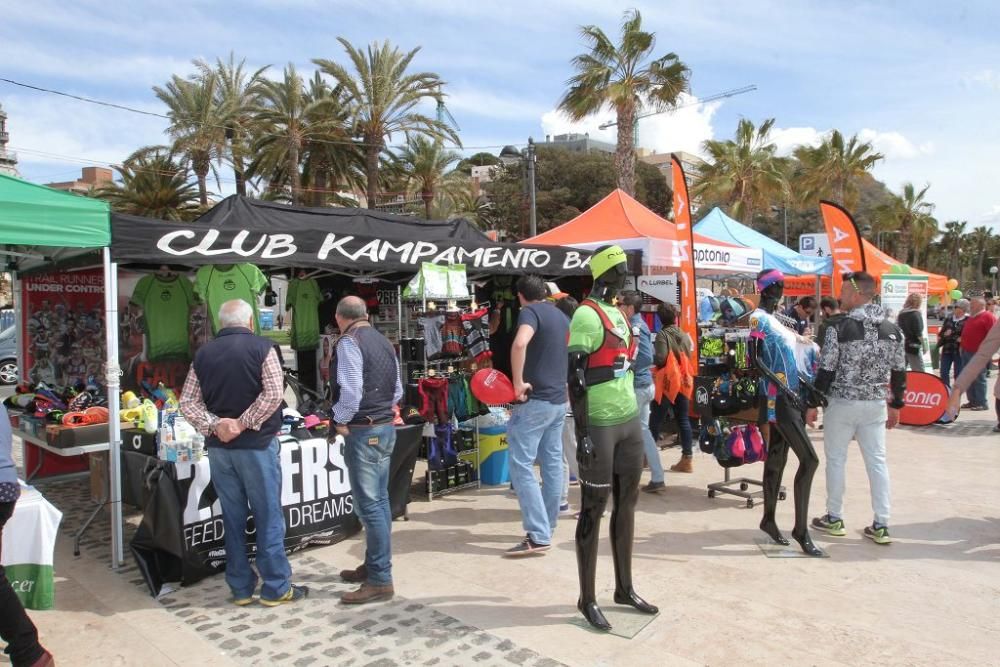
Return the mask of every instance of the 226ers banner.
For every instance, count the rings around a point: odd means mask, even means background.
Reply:
[[[693,368],[697,368],[698,333],[696,309],[694,241],[690,203],[686,179],[683,168],[677,156],[672,154],[671,158],[672,172],[673,212],[677,235],[677,246],[680,256],[681,292],[680,325],[682,330],[688,333],[694,343],[692,357]]]
[[[143,519],[131,543],[132,550],[152,593],[158,596],[164,583],[176,581],[188,585],[224,570],[226,561],[225,534],[221,504],[211,482],[210,455],[196,463],[167,464],[142,456],[160,475],[145,506]],[[341,449],[341,438],[330,444],[323,438],[300,440],[282,436],[280,449],[281,481],[281,501],[286,526],[285,550],[290,553],[314,545],[326,545],[338,542],[356,533],[360,528],[354,509],[347,468]],[[252,560],[256,554],[255,528],[252,515],[246,525],[247,551]],[[132,460],[141,455],[125,452]],[[143,477],[149,478],[151,470],[143,470]]]
[[[827,201],[820,201],[820,208],[829,240],[830,250],[833,259],[832,276],[832,284],[833,294],[838,297],[841,292],[842,274],[866,270],[865,255],[859,231],[854,220],[848,211],[837,204]]]

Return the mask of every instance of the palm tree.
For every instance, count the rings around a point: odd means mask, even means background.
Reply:
[[[812,208],[820,199],[831,199],[853,211],[858,204],[859,194],[856,179],[869,172],[885,156],[875,151],[870,142],[861,142],[856,134],[846,141],[839,130],[833,130],[818,147],[800,146],[793,153],[802,165],[798,186],[802,204]]]
[[[966,234],[967,221],[950,221],[945,224],[945,230],[942,236],[942,245],[948,255],[947,270],[948,275],[954,277],[958,276],[958,270],[960,263],[962,241]]]
[[[897,246],[897,257],[900,261],[905,263],[909,261],[910,250],[912,242],[912,233],[917,220],[926,216],[930,216],[934,208],[933,204],[924,200],[930,185],[926,185],[922,190],[917,191],[912,183],[905,183],[901,195],[893,195],[891,202],[878,207],[875,212],[875,216],[887,229],[899,230],[899,242]]]
[[[738,125],[735,140],[707,140],[703,146],[709,157],[709,164],[703,168],[693,189],[692,196],[719,202],[730,209],[731,214],[745,224],[750,223],[755,215],[769,212],[772,204],[783,199],[787,190],[788,159],[776,156],[776,145],[770,141],[770,133],[775,121],[772,117],[764,121],[758,129],[749,119],[741,119]]]
[[[324,73],[332,77],[344,91],[345,101],[350,107],[355,135],[361,139],[365,149],[365,172],[367,208],[375,208],[379,184],[380,158],[388,140],[395,134],[424,135],[437,139],[448,139],[460,145],[457,135],[447,124],[419,112],[416,107],[426,99],[440,100],[442,82],[437,74],[429,72],[407,73],[407,69],[420,48],[404,53],[386,42],[370,44],[365,52],[338,36],[354,68],[354,76],[338,63],[325,59],[317,59],[313,61]]]
[[[639,10],[630,10],[624,13],[619,46],[614,45],[601,28],[591,25],[581,27],[581,34],[591,50],[572,59],[576,74],[567,82],[569,86],[558,107],[577,122],[609,105],[615,109],[617,123],[617,143],[615,162],[618,187],[631,195],[635,195],[635,131],[638,112],[644,108],[660,111],[676,106],[680,94],[688,91],[690,71],[674,52],[650,61],[655,45],[655,33],[643,31]]]
[[[189,181],[189,170],[177,160],[178,156],[165,146],[152,146],[141,148],[128,157],[121,166],[116,166],[120,181],[95,190],[93,195],[109,202],[114,210],[118,212],[170,220],[190,220],[195,218],[201,210],[198,203],[199,195],[197,187]]]
[[[246,196],[245,157],[249,154],[250,142],[250,133],[254,110],[258,103],[258,97],[263,76],[269,66],[265,66],[251,73],[246,71],[246,59],[235,62],[235,55],[231,52],[227,63],[218,58],[214,66],[201,59],[194,60],[201,79],[214,76],[216,80],[215,93],[219,116],[228,145],[227,157],[233,166],[237,194]]]
[[[171,123],[167,131],[173,140],[173,150],[186,158],[197,178],[200,204],[204,208],[208,207],[207,176],[213,167],[212,163],[223,155],[225,150],[225,133],[222,110],[218,103],[217,91],[219,83],[215,72],[207,71],[187,80],[174,75],[164,87],[153,87],[155,94],[168,108],[168,113]]]
[[[449,166],[458,162],[461,158],[457,153],[444,149],[440,143],[419,135],[409,137],[406,147],[400,150],[397,156],[402,170],[411,185],[419,190],[421,198],[424,202],[426,219],[432,219],[431,211],[436,191],[444,178]]]
[[[938,222],[932,215],[923,215],[914,220],[912,231],[913,255],[912,265],[918,268],[922,266],[921,261],[922,257],[926,260],[930,253],[931,243],[937,238],[940,233]],[[920,250],[927,250],[927,254],[922,256]]]
[[[267,177],[271,189],[287,186],[290,192],[290,201],[294,206],[302,201],[301,173],[300,168],[304,148],[310,140],[326,139],[330,125],[319,110],[332,102],[328,98],[312,99],[294,65],[289,63],[284,69],[282,79],[278,81],[264,80],[260,86],[260,99],[254,114],[254,132],[256,136],[253,146],[255,157],[248,170],[251,174]]]
[[[987,251],[991,244],[994,237],[991,228],[984,226],[980,226],[973,229],[968,238],[976,259],[976,270],[975,277],[976,281],[981,280],[984,275],[984,268]]]
[[[334,193],[341,187],[352,190],[362,185],[360,176],[363,172],[364,158],[361,148],[350,136],[349,108],[344,102],[343,90],[338,86],[332,89],[317,71],[310,81],[307,93],[310,111],[307,120],[312,127],[323,131],[309,132],[304,144],[303,181],[312,192],[312,206],[324,206],[330,201],[340,202],[344,200]]]

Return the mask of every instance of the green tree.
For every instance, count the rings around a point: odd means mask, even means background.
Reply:
[[[899,232],[899,241],[896,247],[897,259],[904,263],[909,262],[912,243],[912,237],[914,226],[918,220],[933,213],[934,205],[924,199],[930,186],[926,185],[922,190],[917,191],[912,183],[905,183],[900,195],[894,196],[888,204],[882,206],[876,213],[876,217],[885,229],[895,230]]]
[[[373,43],[364,50],[357,48],[344,38],[338,37],[353,66],[354,74],[333,60],[317,59],[312,61],[326,74],[332,77],[345,92],[345,101],[350,106],[355,134],[362,140],[365,153],[365,171],[367,206],[375,209],[379,183],[380,158],[388,142],[394,134],[423,135],[440,140],[449,139],[459,145],[458,137],[449,125],[418,111],[418,105],[426,99],[440,100],[442,82],[437,74],[429,72],[406,73],[419,48],[403,53],[386,41],[381,44]]]
[[[692,196],[710,202],[715,202],[729,210],[731,215],[745,224],[750,224],[756,215],[770,215],[771,206],[786,200],[787,186],[786,174],[790,169],[788,160],[776,155],[776,146],[770,139],[770,132],[776,120],[769,118],[757,127],[748,119],[740,119],[734,140],[707,140],[703,145],[710,162],[703,167],[692,190]]]
[[[340,188],[351,190],[364,184],[361,178],[364,166],[364,156],[360,146],[351,138],[349,109],[344,100],[343,90],[338,86],[331,88],[317,71],[310,81],[307,93],[308,103],[307,121],[311,130],[305,137],[303,148],[303,182],[312,194],[312,206],[324,206],[331,201],[338,205],[345,205],[346,201],[335,193]],[[356,202],[349,202],[348,206],[356,206]]]
[[[200,205],[204,208],[208,208],[207,176],[213,168],[213,161],[220,159],[225,152],[224,116],[216,94],[220,82],[213,71],[203,72],[188,80],[175,75],[162,88],[157,86],[153,88],[155,95],[167,106],[170,123],[168,133],[173,141],[173,150],[186,158],[197,178]]]
[[[932,242],[937,238],[940,233],[938,222],[932,215],[923,215],[914,220],[911,234],[912,238],[913,248],[912,265],[917,268],[922,268],[922,262],[926,262]]]
[[[397,155],[402,170],[408,180],[410,185],[418,190],[425,207],[425,219],[432,220],[432,204],[437,190],[441,184],[449,167],[461,159],[457,153],[445,149],[440,142],[431,140],[421,135],[410,136],[406,146],[401,149]]]
[[[178,156],[167,147],[161,146],[139,148],[119,166],[115,167],[119,181],[95,190],[93,196],[106,200],[116,212],[168,220],[193,220],[200,212],[198,188],[189,179],[190,171],[178,160]]]
[[[198,78],[204,80],[214,77],[216,82],[215,91],[215,101],[219,121],[224,127],[224,138],[228,145],[225,156],[233,168],[237,194],[246,197],[246,158],[250,152],[252,124],[264,74],[269,67],[268,65],[250,73],[246,68],[246,60],[242,59],[237,63],[234,53],[230,52],[228,62],[218,58],[213,66],[201,58],[194,61],[199,73]]]
[[[961,265],[960,261],[961,255],[962,242],[966,235],[967,221],[951,221],[945,223],[945,230],[942,235],[941,242],[942,249],[946,258],[944,265],[944,270],[948,276],[958,278]]]
[[[794,151],[794,155],[802,165],[797,182],[797,189],[803,204],[817,206],[820,199],[833,200],[853,212],[859,201],[858,179],[871,171],[875,164],[884,158],[882,154],[875,151],[871,143],[859,141],[857,134],[846,140],[839,130],[833,130],[817,147],[801,146]]]
[[[975,259],[975,268],[976,266],[975,279],[979,282],[985,275],[985,263],[987,252],[991,245],[994,237],[992,230],[986,226],[978,226],[972,230],[968,237]]]
[[[282,79],[277,81],[266,80],[261,83],[259,103],[254,114],[254,133],[256,137],[253,146],[255,157],[248,169],[249,173],[267,178],[272,189],[287,183],[291,204],[299,204],[302,200],[301,174],[300,169],[304,146],[311,140],[326,138],[331,127],[318,107],[333,104],[329,98],[311,99],[303,80],[292,63],[284,68]]]
[[[571,60],[576,72],[568,82],[569,88],[558,105],[573,120],[579,121],[609,106],[615,110],[617,123],[617,144],[615,166],[618,187],[631,195],[635,195],[635,130],[638,112],[645,108],[660,111],[676,106],[680,94],[688,90],[690,70],[673,52],[651,60],[656,43],[655,33],[643,31],[640,12],[631,9],[623,15],[620,44],[615,45],[599,26],[589,25],[581,27],[581,33],[590,50]]]

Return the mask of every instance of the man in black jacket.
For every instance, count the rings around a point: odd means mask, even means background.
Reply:
[[[818,390],[829,397],[829,404],[824,411],[827,495],[827,514],[812,521],[814,527],[835,536],[847,535],[842,513],[847,451],[851,441],[856,439],[861,449],[869,479],[874,519],[873,524],[864,528],[864,535],[879,544],[891,544],[888,526],[890,515],[890,484],[885,452],[886,429],[894,428],[899,422],[899,410],[903,407],[906,383],[903,337],[898,327],[887,320],[883,308],[871,302],[875,292],[875,279],[865,272],[845,274],[841,298],[847,316],[831,324],[826,331],[815,385]],[[816,409],[812,408],[807,411],[807,424],[816,421]],[[891,400],[886,401],[887,389],[891,389]]]

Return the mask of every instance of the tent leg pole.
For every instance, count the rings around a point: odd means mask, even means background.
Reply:
[[[819,326],[821,309],[818,307],[822,297],[821,290],[822,285],[821,280],[822,280],[821,276],[817,274],[815,278],[816,302],[817,306],[813,314],[813,323],[814,331],[818,331]],[[835,299],[837,295],[833,295]]]
[[[121,440],[119,410],[120,375],[118,342],[118,265],[111,261],[110,250],[107,246],[103,250],[103,258],[105,281],[105,310],[106,348],[107,354],[106,375],[109,418],[109,473],[111,524],[111,567],[117,570],[124,560],[122,501],[121,485],[120,444]]]

